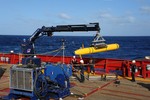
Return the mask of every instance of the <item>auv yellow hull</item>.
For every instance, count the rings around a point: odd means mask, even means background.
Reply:
[[[98,48],[92,47],[82,48],[75,51],[75,54],[78,55],[84,55],[96,53],[104,52],[118,49],[119,48],[119,44],[115,44],[117,43],[113,44],[108,44],[106,47],[102,48]]]

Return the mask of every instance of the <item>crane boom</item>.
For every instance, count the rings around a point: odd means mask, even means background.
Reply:
[[[32,54],[36,53],[34,51],[34,43],[36,39],[44,35],[51,36],[52,36],[53,32],[74,32],[85,31],[83,32],[92,31],[97,31],[99,32],[100,30],[99,23],[88,23],[90,24],[86,24],[72,25],[60,25],[49,27],[47,27],[43,26],[42,28],[38,28],[31,36],[28,41],[24,41],[23,45],[22,43],[22,48],[23,54]]]
[[[40,36],[45,35],[51,36],[53,32],[72,32],[87,31],[100,31],[99,23],[91,23],[87,24],[75,25],[60,25],[53,27],[55,26],[49,27],[47,27],[43,26],[42,28],[38,28],[33,34],[30,38],[30,41],[33,42]]]

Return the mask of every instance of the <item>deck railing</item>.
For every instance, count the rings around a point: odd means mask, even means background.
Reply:
[[[125,76],[131,77],[130,67],[131,61],[132,60],[116,59],[111,59],[107,58],[109,59],[101,58],[93,58],[93,59],[95,63],[94,66],[95,64],[95,69],[104,69],[106,73],[112,72],[116,72],[114,71],[118,70],[122,72],[122,76],[127,77]],[[9,53],[0,53],[0,64],[21,64],[22,58],[25,56],[21,54]],[[136,63],[137,69],[136,76],[139,76],[145,78],[150,78],[150,59],[149,61],[147,60],[137,60]],[[41,58],[42,62],[60,63],[63,63],[62,60],[63,62],[63,60],[62,56],[55,56],[55,57],[48,55],[38,55],[37,53],[36,57]],[[70,64],[72,57],[65,57],[64,59],[64,63],[67,63],[65,64]],[[88,63],[90,58],[83,58],[84,61],[87,67],[88,67]],[[78,63],[80,60],[80,58],[77,58]]]

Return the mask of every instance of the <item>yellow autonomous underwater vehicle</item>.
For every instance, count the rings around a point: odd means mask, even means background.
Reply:
[[[75,50],[74,54],[75,53],[77,55],[84,55],[96,53],[104,52],[118,49],[119,48],[119,44],[116,43],[112,44],[106,44],[104,38],[97,33],[96,36],[95,35],[93,42],[92,40],[92,45],[89,47],[84,48],[83,46],[82,48]]]
[[[115,50],[119,48],[119,45],[115,43],[116,44],[109,44],[105,47],[99,48],[93,47],[81,48],[75,51],[75,54],[78,55],[83,55],[97,53],[104,52],[112,50]]]

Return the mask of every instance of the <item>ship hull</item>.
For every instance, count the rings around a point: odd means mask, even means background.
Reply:
[[[100,74],[104,72],[101,72],[101,69],[104,69],[106,73],[115,73],[117,69],[118,70],[121,72],[119,72],[121,76],[126,76],[131,77],[130,66],[131,62],[132,62],[131,60],[121,59],[104,58],[93,58],[94,62],[95,62],[94,65],[95,70],[97,74]],[[22,63],[22,59],[24,56],[25,55],[19,54],[10,53],[4,54],[5,53],[0,53],[0,64],[20,64]],[[65,56],[63,59],[63,56],[54,56],[56,57],[49,55],[38,55],[37,53],[36,57],[40,58],[42,62],[59,63],[61,63],[70,64],[71,62],[72,57],[70,56]],[[143,76],[141,77],[146,78],[149,77],[150,79],[150,70],[148,70],[150,65],[150,60],[137,60],[136,63],[138,71],[136,72],[136,76]],[[84,62],[85,62],[85,66],[89,69],[90,65],[88,65],[90,58],[83,58]],[[80,59],[78,56],[77,59],[78,63],[80,60]]]

